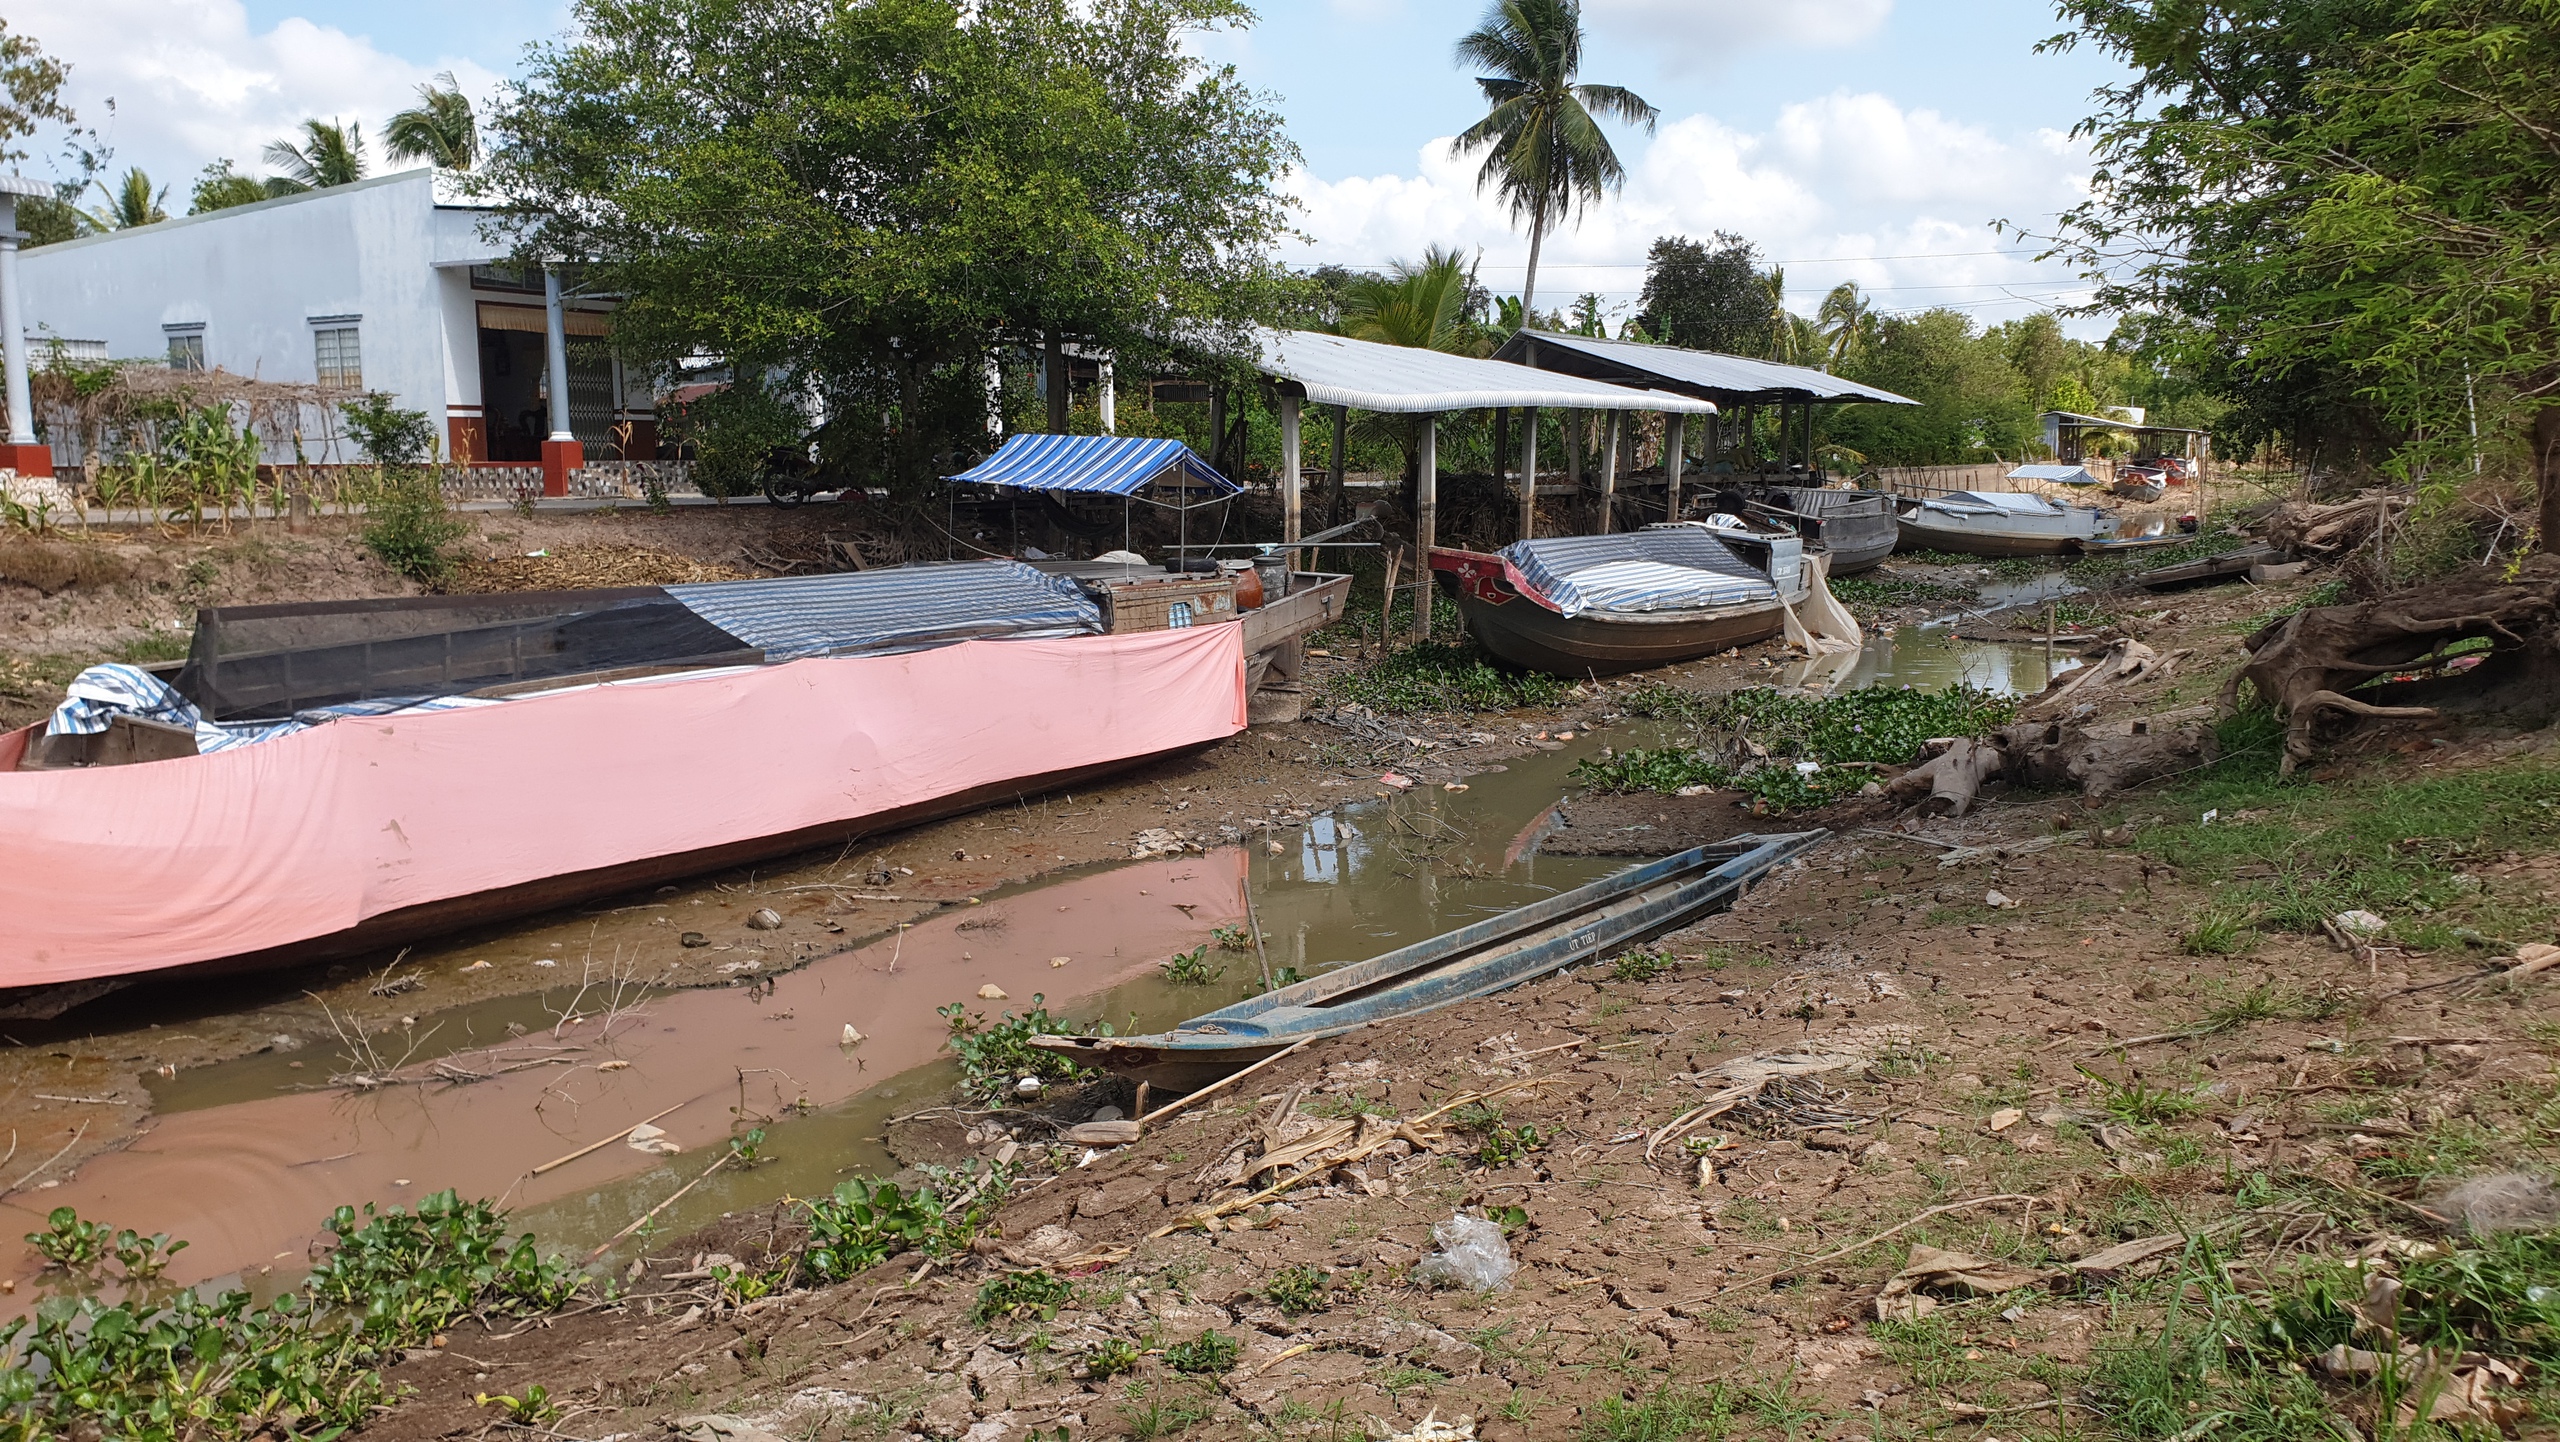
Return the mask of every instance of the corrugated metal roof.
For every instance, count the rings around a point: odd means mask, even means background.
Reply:
[[[1875,387],[1856,384],[1817,369],[1678,347],[1542,331],[1516,332],[1497,354],[1498,358],[1583,374],[1595,366],[1619,373],[1605,378],[1627,383],[1639,379],[1700,394],[1728,406],[1747,403],[1800,402],[1919,404],[1909,398]]]
[[[666,586],[665,591],[700,616],[779,661],[814,655],[878,654],[983,638],[1023,638],[1098,633],[1103,629],[1099,608],[1072,579],[1048,576],[1019,561],[1001,560],[924,565],[807,577]]]
[[[946,478],[951,482],[993,484],[1036,490],[1133,495],[1177,471],[1222,492],[1235,493],[1243,488],[1219,473],[1181,441],[1170,439],[1021,433],[1008,437],[994,454],[966,472]]]
[[[1425,413],[1504,407],[1714,413],[1713,403],[1664,391],[1635,389],[1495,360],[1459,356],[1413,347],[1395,346],[1317,332],[1258,331],[1261,371],[1303,385],[1308,401],[1388,413]]]
[[[2100,483],[2084,466],[2067,464],[2027,464],[2018,467],[2007,473],[2006,479],[2035,481],[2070,486],[2094,486]]]

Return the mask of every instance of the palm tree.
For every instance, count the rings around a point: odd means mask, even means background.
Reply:
[[[1340,324],[1341,332],[1354,338],[1458,354],[1482,355],[1485,340],[1465,313],[1470,272],[1457,250],[1432,246],[1419,263],[1395,262],[1386,276],[1361,275],[1344,287]]]
[[[271,143],[265,148],[264,159],[284,174],[268,181],[268,188],[282,193],[344,185],[362,179],[367,169],[360,127],[358,122],[325,122],[311,118],[303,123],[304,143],[299,146],[289,139]]]
[[[387,157],[393,160],[422,160],[442,169],[468,171],[477,162],[479,147],[473,108],[450,70],[435,77],[438,83],[418,86],[420,104],[391,116],[383,135]]]
[[[1835,369],[1875,341],[1881,322],[1872,304],[1854,281],[1846,281],[1835,287],[1822,301],[1816,318],[1821,327],[1827,356],[1826,368]]]
[[[100,231],[120,230],[157,223],[169,218],[164,206],[168,196],[168,186],[162,186],[155,191],[146,172],[136,166],[128,169],[118,186],[110,191],[102,181],[96,184],[109,203],[82,212],[88,224]]]
[[[1786,308],[1784,271],[1782,267],[1773,267],[1762,277],[1768,326],[1767,359],[1788,364],[1798,363],[1809,348],[1807,341],[1811,325]]]
[[[1527,217],[1532,239],[1522,293],[1524,313],[1534,315],[1534,289],[1542,239],[1549,226],[1622,186],[1626,172],[1595,117],[1607,115],[1652,132],[1659,111],[1633,92],[1617,86],[1576,83],[1583,42],[1580,0],[1495,0],[1478,27],[1456,43],[1457,62],[1493,72],[1477,79],[1490,110],[1451,144],[1455,157],[1486,152],[1477,185],[1498,188],[1516,217]]]

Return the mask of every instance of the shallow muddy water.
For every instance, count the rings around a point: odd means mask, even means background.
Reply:
[[[2032,695],[2044,688],[2051,679],[2086,664],[2070,650],[2058,647],[2049,654],[2043,645],[1969,640],[1952,628],[1905,626],[1889,634],[1871,635],[1859,652],[1790,662],[1780,671],[1784,684],[1805,686],[1835,693],[1879,686],[1934,691],[1960,684],[2005,695]]]
[[[606,974],[607,960],[563,959],[589,983],[430,1013],[357,1049],[326,1040],[189,1072],[155,1087],[156,1116],[133,1146],[89,1162],[70,1183],[0,1203],[10,1236],[37,1226],[50,1207],[192,1240],[170,1275],[184,1282],[239,1275],[277,1286],[302,1269],[333,1206],[406,1204],[440,1187],[502,1199],[550,1246],[591,1249],[705,1170],[737,1130],[763,1125],[765,1164],[716,1174],[658,1217],[655,1230],[674,1234],[778,1196],[822,1194],[845,1176],[895,1171],[881,1140],[888,1117],[944,1100],[953,1077],[935,1008],[958,1000],[989,1014],[1026,1007],[1036,993],[1067,1018],[1157,1027],[1241,997],[1260,969],[1251,952],[1211,952],[1226,968],[1209,987],[1173,987],[1156,964],[1242,922],[1249,885],[1272,965],[1312,974],[1605,875],[1625,861],[1538,856],[1535,844],[1573,763],[1598,737],[1471,778],[1462,791],[1342,786],[1342,803],[1266,840],[1192,856],[1088,867],[986,895],[785,973],[726,988],[656,992]],[[404,1077],[435,1060],[488,1078],[348,1090],[324,1079],[403,1064]],[[540,1174],[532,1171],[654,1116],[680,1154],[647,1154],[616,1141]],[[21,1278],[18,1306],[33,1298],[34,1257],[22,1252],[1,1274]],[[1007,1000],[978,1000],[982,986],[1001,988]],[[429,965],[469,965],[441,952]]]

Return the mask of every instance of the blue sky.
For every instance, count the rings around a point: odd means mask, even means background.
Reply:
[[[2065,136],[2111,68],[2094,55],[2033,55],[2033,43],[2059,29],[2048,0],[1585,0],[1591,38],[1584,74],[1637,90],[1663,112],[1657,135],[1619,134],[1632,177],[1625,193],[1548,242],[1540,298],[1557,304],[1588,288],[1621,308],[1634,299],[1646,247],[1657,234],[1739,230],[1788,267],[1791,297],[1807,311],[1832,283],[1857,279],[1889,310],[1951,303],[1993,322],[2074,296],[2068,273],[2030,263],[1986,225],[1998,217],[2036,225],[2075,200],[2087,164]],[[336,0],[19,0],[11,22],[74,64],[74,93],[97,118],[111,94],[118,164],[142,164],[183,198],[188,178],[217,154],[254,166],[257,149],[305,114],[380,116],[402,105],[419,79],[449,68],[480,92],[515,70],[527,42],[561,33],[569,12],[548,0],[449,0],[433,6]],[[1527,244],[1435,143],[1466,125],[1480,106],[1472,81],[1450,62],[1451,43],[1482,14],[1481,0],[1270,0],[1252,31],[1208,38],[1201,50],[1275,96],[1306,159],[1297,260],[1379,264],[1442,242],[1481,252],[1485,278],[1498,289],[1517,289]]]

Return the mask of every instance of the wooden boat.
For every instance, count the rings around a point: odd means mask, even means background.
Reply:
[[[1490,653],[1517,666],[1572,678],[1597,677],[1681,662],[1768,638],[1784,625],[1785,607],[1802,600],[1808,591],[1801,538],[1782,531],[1734,531],[1692,522],[1657,526],[1613,536],[1543,538],[1514,544],[1497,554],[1435,548],[1429,561],[1440,582],[1452,592],[1468,632]]]
[[[1250,662],[1336,613],[1345,577],[1301,575],[1287,606],[1224,624],[1107,633],[1075,582],[986,562],[701,586],[207,610],[194,656],[176,691],[132,668],[99,668],[182,712],[203,753],[41,770],[20,766],[50,722],[0,737],[0,1015],[46,1015],[147,975],[239,973],[334,959],[809,849],[1082,782],[1209,744],[1244,729]]]
[[[2252,545],[2214,556],[2149,570],[2135,577],[2136,582],[2149,590],[2162,591],[2243,578],[2255,567],[2282,561],[2285,553],[2273,546]]]
[[[1893,496],[1880,492],[1804,487],[1777,486],[1744,490],[1752,518],[1772,520],[1791,527],[1811,548],[1827,552],[1831,558],[1829,574],[1835,578],[1872,569],[1893,552],[1899,538]]]
[[[2077,552],[2084,542],[2110,535],[2117,524],[2114,515],[2095,507],[2064,505],[2040,496],[2019,493],[1967,491],[1934,498],[1904,500],[1898,518],[1900,546],[1908,550],[1930,550],[1987,557],[2058,555]]]
[[[2159,500],[2165,493],[2168,482],[2164,473],[2128,468],[2119,472],[2110,489],[2115,496],[2140,503],[2146,503]]]
[[[1828,834],[1819,831],[1742,835],[1635,868],[1410,946],[1339,968],[1185,1021],[1167,1033],[1127,1036],[1041,1036],[1031,1044],[1165,1088],[1190,1091],[1294,1044],[1420,1014],[1601,957],[1731,903],[1774,867],[1812,847]]]

